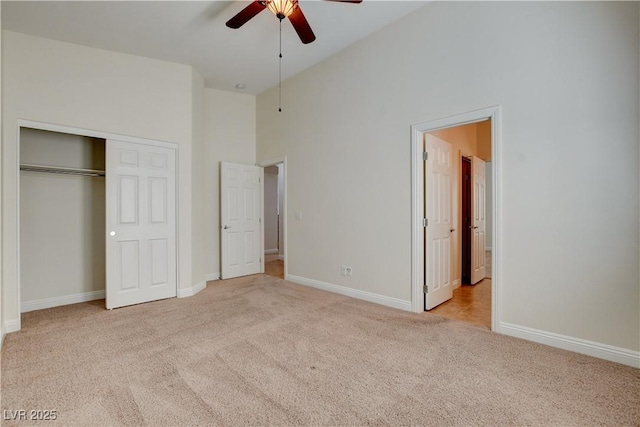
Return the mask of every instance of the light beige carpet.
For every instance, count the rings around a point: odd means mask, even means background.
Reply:
[[[640,424],[640,370],[499,335],[471,325],[426,313],[412,314],[288,283],[269,276],[261,275],[212,283],[196,297],[166,300],[106,312],[102,300],[24,314],[22,332],[8,335],[2,350],[2,410],[57,410],[58,419],[53,422],[1,422],[5,425],[423,425],[636,425]]]

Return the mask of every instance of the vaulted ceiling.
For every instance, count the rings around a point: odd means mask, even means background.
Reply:
[[[2,24],[4,29],[52,39],[194,66],[205,77],[206,87],[235,91],[237,83],[245,85],[244,93],[257,94],[277,84],[278,79],[279,24],[277,17],[265,10],[239,29],[226,28],[225,22],[249,4],[249,1],[2,1]],[[426,1],[387,1],[365,0],[360,4],[355,4],[311,0],[299,2],[318,39],[312,43],[303,46],[289,21],[283,21],[282,38],[283,63],[282,74],[285,79],[305,69],[423,6]]]

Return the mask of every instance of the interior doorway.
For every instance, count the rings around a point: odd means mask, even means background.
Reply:
[[[413,233],[412,309],[417,312],[428,310],[433,313],[481,324],[489,329],[496,330],[499,323],[499,272],[497,267],[500,259],[495,242],[499,229],[498,214],[498,180],[493,178],[499,159],[499,106],[424,123],[412,127]],[[429,229],[441,222],[443,209],[433,209],[433,203],[450,208],[450,240],[448,246],[429,237]],[[434,168],[439,168],[449,161],[451,166],[448,198],[440,196],[438,201],[434,200],[434,184],[442,185],[443,179],[434,172]],[[436,304],[428,304],[433,290],[437,291],[449,283],[451,299],[442,303],[440,297],[430,299],[436,300]],[[449,159],[440,152],[430,153],[428,148],[438,146],[432,141],[444,141],[452,147]],[[444,257],[443,248],[452,261],[448,264],[434,262]],[[440,188],[437,193],[448,194]],[[438,211],[441,217],[433,217]],[[422,148],[427,147],[424,154]]]
[[[487,268],[487,260],[491,260],[491,247],[487,246],[487,224],[492,224],[491,209],[487,209],[487,198],[491,199],[491,190],[486,186],[487,176],[491,176],[491,119],[483,121],[445,128],[427,134],[427,137],[436,137],[449,143],[452,148],[452,160],[454,164],[450,188],[450,195],[452,214],[451,243],[450,248],[452,287],[449,299],[434,307],[424,307],[432,313],[477,324],[489,328],[491,327],[491,285],[490,268]],[[433,197],[429,194],[434,186],[425,186],[425,199],[428,205]],[[426,247],[426,257],[430,256],[429,246]],[[424,172],[428,173],[429,163]]]
[[[264,212],[263,216],[264,220],[264,273],[270,276],[285,279],[286,275],[286,259],[285,255],[286,251],[285,238],[286,225],[285,216],[286,195],[285,186],[285,159],[261,164],[264,169]]]

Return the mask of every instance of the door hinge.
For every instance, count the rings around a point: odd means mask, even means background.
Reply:
[[[427,218],[423,218],[423,226],[425,229],[428,225],[428,220]]]
[[[424,293],[428,293],[429,289],[428,291],[428,285],[424,285],[423,287],[423,291]]]
[[[423,156],[422,156],[424,161],[427,161],[428,159],[428,152],[423,152]]]

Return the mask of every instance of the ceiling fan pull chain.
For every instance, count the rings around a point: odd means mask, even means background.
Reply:
[[[279,51],[279,106],[278,111],[282,113],[281,104],[281,94],[282,72],[282,19],[280,19],[280,30]]]

